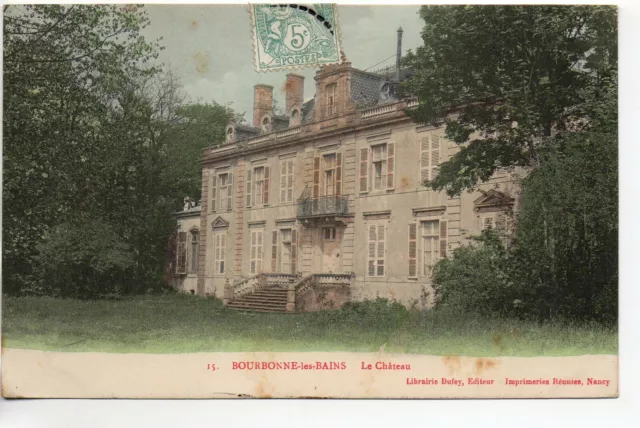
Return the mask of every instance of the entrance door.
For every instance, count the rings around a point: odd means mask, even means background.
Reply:
[[[328,273],[341,273],[340,250],[340,240],[338,227],[323,227],[321,232],[323,255],[323,272]]]
[[[280,259],[281,261],[280,272],[287,273],[291,273],[291,240],[292,238],[291,229],[281,229],[281,250]]]

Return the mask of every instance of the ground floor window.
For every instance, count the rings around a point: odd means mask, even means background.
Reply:
[[[370,224],[368,227],[368,263],[367,276],[372,277],[385,277],[385,258],[386,250],[385,243],[386,233],[385,226],[381,224]]]
[[[420,223],[422,246],[422,254],[423,258],[422,263],[422,272],[424,276],[429,276],[432,274],[433,268],[439,259],[439,242],[440,238],[439,233],[439,220],[434,220],[432,221],[425,221]]]
[[[251,274],[257,274],[263,271],[262,265],[263,259],[263,230],[252,230],[250,234],[250,268],[249,270]]]
[[[225,274],[225,266],[226,244],[226,231],[221,232],[216,232],[214,235],[214,274]]]
[[[190,273],[197,273],[199,265],[199,249],[200,245],[199,238],[199,230],[191,230],[190,233],[191,248],[190,251],[190,270],[189,268]]]

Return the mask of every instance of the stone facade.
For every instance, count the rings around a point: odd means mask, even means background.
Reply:
[[[487,227],[508,229],[509,214],[517,205],[518,187],[511,172],[501,171],[476,191],[452,198],[424,187],[421,183],[436,174],[438,164],[450,158],[459,148],[444,137],[444,129],[415,124],[404,112],[412,104],[394,97],[394,82],[388,76],[363,72],[347,62],[322,68],[316,73],[316,97],[303,103],[303,76],[287,75],[286,118],[273,116],[271,86],[255,85],[253,126],[229,124],[226,143],[205,150],[203,154],[203,178],[200,220],[200,262],[197,284],[197,294],[223,297],[225,281],[233,282],[264,272],[306,275],[317,273],[351,274],[354,279],[348,292],[329,292],[334,300],[386,297],[409,305],[428,306],[433,303],[431,268],[441,257],[447,257],[470,236]],[[265,126],[264,118],[270,118],[270,126]]]

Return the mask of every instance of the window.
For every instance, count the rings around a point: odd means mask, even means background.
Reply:
[[[342,189],[342,153],[333,153],[320,156],[315,156],[313,163],[313,183],[312,194],[314,199],[318,198],[322,195],[327,196],[337,196],[341,195]]]
[[[372,154],[373,176],[373,190],[382,190],[386,189],[386,173],[387,165],[386,156],[387,148],[386,144],[380,144],[372,147]]]
[[[336,168],[336,154],[329,154],[323,156],[324,164],[324,195],[331,196],[335,194]]]
[[[265,117],[262,122],[262,124],[261,128],[263,133],[271,132],[270,131],[270,119],[267,117]]]
[[[294,173],[294,159],[281,160],[280,190],[280,203],[288,203],[293,201]]]
[[[424,276],[431,276],[434,267],[439,260],[447,257],[447,221],[443,220],[431,220],[429,221],[415,222],[409,223],[408,234],[408,269],[409,277],[416,277],[420,274]]]
[[[483,230],[495,230],[498,232],[504,233],[508,232],[507,216],[504,214],[500,214],[494,215],[493,214],[480,218],[480,228]]]
[[[218,181],[220,189],[219,192],[219,206],[221,211],[231,211],[232,207],[232,203],[231,198],[232,198],[231,177],[231,173],[225,173],[218,176]]]
[[[438,170],[438,166],[441,160],[441,141],[440,137],[429,134],[421,139],[420,169],[421,171],[420,182],[422,183],[433,180],[437,176]]]
[[[250,268],[249,270],[251,274],[255,274],[262,273],[263,249],[263,230],[252,230],[250,236]]]
[[[332,241],[336,239],[336,228],[334,227],[326,227],[324,228],[323,229],[323,236],[324,240],[330,240]]]
[[[227,130],[226,141],[228,142],[232,142],[234,137],[234,129],[231,127],[230,126]]]
[[[233,174],[230,172],[223,172],[221,173],[213,174],[211,186],[212,190],[211,201],[211,208],[213,212],[218,211],[232,211],[232,194]]]
[[[187,256],[187,232],[178,232],[177,246],[176,259],[176,265],[175,274],[186,274]]]
[[[292,229],[283,229],[280,231],[281,235],[281,240],[282,246],[280,256],[280,272],[291,272],[291,267],[292,251],[291,253],[292,245]]]
[[[368,228],[368,263],[367,276],[372,277],[381,277],[385,276],[385,268],[384,266],[386,249],[385,246],[385,226],[372,224]]]
[[[421,229],[422,251],[423,258],[422,263],[422,271],[424,276],[430,276],[435,265],[439,258],[439,220],[429,221],[421,222]]]
[[[275,272],[289,273],[296,274],[297,254],[297,234],[295,229],[285,228],[286,229],[274,230],[272,233],[272,244],[271,267],[271,271]]]
[[[261,205],[269,203],[270,171],[269,165],[252,168],[248,169],[247,174],[246,191],[247,189],[246,200],[246,205],[249,207],[253,205]]]
[[[190,273],[197,273],[199,265],[199,230],[192,230],[191,233],[190,269]]]
[[[327,114],[329,116],[334,115],[337,111],[337,99],[336,101],[337,93],[337,84],[335,83],[326,86],[325,89],[326,96]]]
[[[226,231],[222,232],[216,232],[214,235],[214,275],[225,274],[225,264],[226,242]]]
[[[290,123],[291,126],[295,126],[299,124],[299,113],[297,109],[293,109],[291,112]]]
[[[485,217],[482,222],[482,229],[485,230],[489,230],[493,229],[493,218],[491,217]]]
[[[395,177],[395,143],[386,143],[378,144],[360,149],[359,184],[359,192],[366,192],[370,190],[390,190],[394,188],[395,184],[394,175]]]

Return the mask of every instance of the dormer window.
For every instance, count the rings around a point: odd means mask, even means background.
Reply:
[[[261,127],[263,133],[271,132],[270,131],[270,121],[269,117],[265,117],[262,122]]]
[[[232,142],[234,139],[234,129],[231,125],[230,127],[228,127],[226,135],[226,142]]]
[[[337,113],[337,82],[326,86],[325,90],[326,98],[327,116],[331,116]]]
[[[290,122],[291,126],[295,126],[299,124],[299,113],[297,109],[293,109],[291,113]]]

